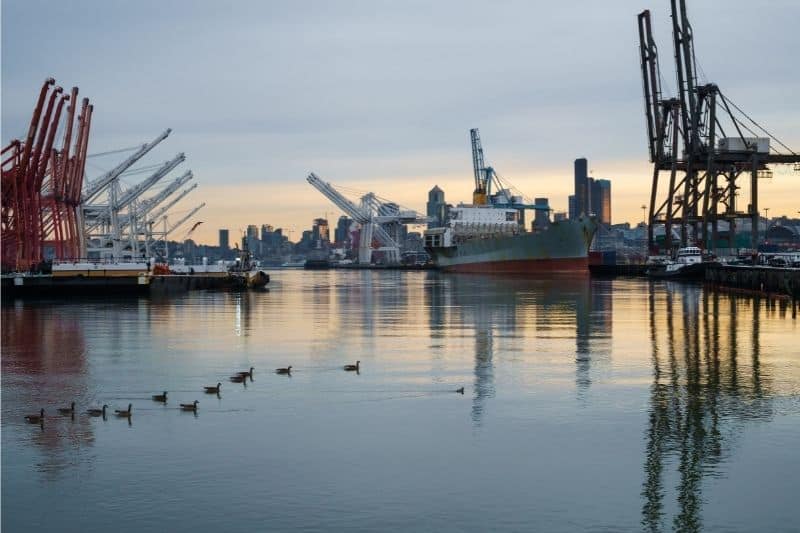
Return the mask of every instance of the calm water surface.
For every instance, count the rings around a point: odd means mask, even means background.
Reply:
[[[800,328],[783,303],[703,291],[702,287],[628,280],[517,280],[412,272],[274,271],[268,293],[197,292],[170,299],[4,303],[2,310],[2,531],[78,532],[223,531],[799,531],[800,523]],[[132,420],[87,418],[84,410],[107,403],[112,410],[133,404]],[[256,368],[253,381],[244,385],[227,382],[228,375],[252,366]],[[22,419],[42,406],[49,415],[42,428]],[[178,403],[200,400],[197,416],[177,410]],[[74,420],[54,414],[71,401],[78,403]],[[202,393],[202,386],[223,382],[220,397]],[[149,399],[166,388],[170,398],[165,407]],[[342,371],[342,365],[361,360],[361,374]],[[292,377],[273,374],[273,368],[293,365]]]

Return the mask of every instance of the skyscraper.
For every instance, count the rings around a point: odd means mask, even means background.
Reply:
[[[568,200],[568,218],[573,219],[577,218],[577,210],[576,199],[575,195],[569,195]]]
[[[229,250],[229,229],[219,229],[219,247],[223,253]]]
[[[549,217],[549,202],[548,198],[535,198],[533,203],[541,209],[536,209],[534,219],[533,226],[535,230],[540,231],[546,229],[549,225],[550,222]]]
[[[312,240],[317,241],[330,242],[330,237],[329,228],[327,219],[321,218],[317,218],[313,220],[312,233]]]
[[[588,163],[586,158],[579,158],[574,161],[574,185],[575,207],[574,213],[570,212],[570,218],[576,218],[584,214],[588,213],[590,207],[588,200],[589,193],[588,188]]]
[[[346,246],[347,242],[349,239],[349,231],[352,221],[350,218],[343,214],[338,220],[336,228],[334,232],[334,241],[337,246]]]
[[[592,183],[591,199],[592,211],[600,224],[611,225],[611,184],[610,180],[604,179],[594,179]]]
[[[428,224],[428,228],[440,227],[444,226],[446,215],[445,192],[435,185],[428,193],[427,211],[426,214],[431,220]]]

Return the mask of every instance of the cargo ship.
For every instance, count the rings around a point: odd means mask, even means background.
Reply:
[[[573,219],[549,222],[549,206],[546,201],[526,202],[521,194],[512,192],[512,188],[499,177],[491,166],[485,164],[478,129],[471,129],[471,138],[475,186],[472,205],[461,204],[450,209],[442,227],[429,228],[424,234],[425,248],[438,268],[445,271],[508,274],[567,273],[588,273],[589,249],[598,226],[596,219],[592,216],[582,215]],[[535,224],[529,232],[525,226],[525,210],[531,210],[548,213],[545,223]]]
[[[425,230],[425,247],[436,265],[444,271],[515,274],[530,274],[540,272],[569,273],[588,273],[588,251],[598,224],[593,217],[584,216],[574,219],[553,222],[544,230],[533,232],[525,231],[517,219],[519,210],[514,208],[503,208],[492,205],[461,205],[450,210],[450,219],[444,227]]]

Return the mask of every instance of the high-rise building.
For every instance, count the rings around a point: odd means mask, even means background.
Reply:
[[[254,239],[258,239],[259,235],[259,231],[257,226],[255,225],[247,225],[246,237]]]
[[[313,220],[312,231],[312,239],[315,241],[330,242],[330,237],[329,228],[327,219],[321,218],[317,218]]]
[[[573,219],[577,218],[577,210],[576,199],[575,195],[569,195],[568,200],[568,215],[569,219]]]
[[[270,234],[272,234],[274,230],[273,226],[268,224],[262,224],[261,229],[261,237],[260,237],[262,241],[268,241],[270,238]]]
[[[535,212],[533,226],[536,231],[540,231],[545,229],[550,225],[549,214],[549,202],[548,198],[534,198],[534,205],[538,207]]]
[[[430,221],[427,228],[441,227],[445,225],[447,209],[445,201],[445,192],[437,186],[433,187],[428,194],[427,210],[426,214]]]
[[[591,197],[592,213],[596,216],[599,223],[607,225],[611,225],[611,184],[610,180],[604,179],[593,179],[591,185]]]
[[[346,246],[347,242],[349,239],[349,231],[352,221],[350,218],[343,214],[338,220],[337,225],[334,232],[334,241],[337,246],[342,247]]]
[[[588,213],[590,205],[588,201],[589,192],[588,189],[588,163],[586,158],[579,158],[574,161],[574,183],[575,211],[570,213],[570,218],[576,218],[583,214]]]
[[[219,245],[221,252],[225,252],[229,250],[229,229],[219,229]]]

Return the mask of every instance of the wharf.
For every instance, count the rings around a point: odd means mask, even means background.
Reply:
[[[705,283],[715,287],[722,287],[757,293],[779,294],[789,296],[794,301],[800,300],[800,268],[781,268],[765,266],[726,265],[715,264],[706,268],[705,275]]]
[[[50,274],[24,274],[18,273],[4,275],[0,278],[2,290],[2,298],[33,297],[33,298],[70,296],[91,297],[115,295],[166,295],[182,293],[192,290],[221,289],[234,289],[247,288],[241,278],[228,274],[223,275],[202,273],[186,274],[163,274],[141,273],[137,275],[99,276],[54,276]],[[269,277],[265,275],[267,284]]]

